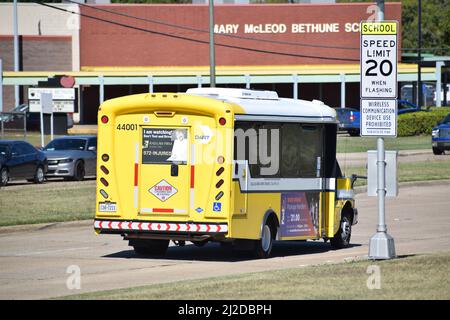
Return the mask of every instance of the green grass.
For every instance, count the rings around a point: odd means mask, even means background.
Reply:
[[[337,153],[343,153],[366,152],[368,150],[376,150],[377,138],[359,137],[353,137],[338,135],[337,144]],[[402,137],[394,138],[385,138],[385,146],[387,150],[411,150],[426,149],[431,150],[431,136],[424,135],[422,136]]]
[[[190,300],[203,299],[259,299],[263,300],[274,299],[420,299],[450,299],[450,253],[416,256],[384,261],[363,261],[303,267],[299,268],[246,274],[240,275],[205,279],[201,281],[192,280],[97,292],[64,297],[66,299],[153,299],[175,300],[186,299]],[[367,284],[370,275],[367,271],[370,265],[377,265],[380,271],[381,289],[368,289]]]
[[[39,185],[32,184],[18,185],[10,185],[0,188],[0,226],[43,223],[81,220],[86,219],[93,219],[95,212],[95,180],[82,182],[62,182]]]
[[[32,132],[28,132],[26,136],[24,134],[18,133],[14,134],[10,133],[6,134],[2,137],[3,136],[0,136],[0,140],[21,140],[26,141],[33,145],[37,147],[41,147],[41,137],[40,133]],[[48,144],[51,140],[51,136],[49,135],[44,135],[44,145]],[[59,137],[59,135],[54,135],[54,139],[55,138]]]
[[[439,180],[450,179],[450,166],[447,162],[441,161],[427,161],[429,162],[422,161],[424,162],[400,163],[398,165],[398,176],[399,182],[421,181],[434,180]],[[367,175],[367,169],[362,166],[353,167],[355,166],[348,166],[345,170],[347,176],[354,174],[365,176]],[[365,185],[367,181],[361,179],[356,182],[355,186]]]

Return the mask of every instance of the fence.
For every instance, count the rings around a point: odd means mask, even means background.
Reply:
[[[27,116],[26,112],[0,112],[0,126],[1,138],[4,139],[5,135],[12,133],[12,134],[16,134],[21,133],[26,137],[27,133]]]

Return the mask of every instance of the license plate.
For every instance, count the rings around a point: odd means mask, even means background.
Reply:
[[[117,204],[115,203],[109,202],[105,202],[103,203],[99,203],[99,211],[102,212],[116,212],[117,210]]]

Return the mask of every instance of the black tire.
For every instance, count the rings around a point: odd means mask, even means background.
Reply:
[[[82,161],[78,160],[75,164],[74,171],[74,175],[72,180],[76,181],[80,181],[84,180],[85,175],[85,171],[84,164]]]
[[[360,130],[356,129],[353,129],[348,131],[349,135],[353,137],[361,135],[360,134]]]
[[[444,150],[441,149],[436,147],[431,148],[433,149],[434,156],[435,155],[442,155],[444,151]]]
[[[344,248],[349,247],[350,243],[352,227],[351,218],[349,214],[344,214],[342,218],[341,219],[340,226],[338,231],[333,238],[330,238],[330,243],[333,249],[340,249]]]
[[[205,246],[208,242],[210,240],[203,240],[199,241],[192,241],[193,244],[197,247],[201,247]]]
[[[0,171],[0,186],[5,186],[7,185],[9,180],[9,176],[8,169],[5,167],[3,167]]]
[[[37,184],[42,184],[44,182],[45,178],[44,168],[43,167],[39,165],[36,169],[35,176],[34,174],[33,182]]]
[[[254,252],[257,258],[261,258],[264,259],[270,257],[275,237],[275,227],[270,223],[269,219],[265,224],[262,231],[261,239],[254,241]]]
[[[135,253],[139,255],[152,256],[157,256],[161,257],[165,255],[166,252],[169,245],[169,240],[150,239],[148,240],[130,240],[129,244],[134,248]]]

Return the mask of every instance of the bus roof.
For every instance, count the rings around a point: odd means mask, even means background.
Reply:
[[[186,94],[198,95],[225,101],[239,106],[243,110],[245,115],[266,116],[296,117],[319,118],[330,121],[336,121],[336,114],[335,110],[326,105],[322,101],[316,100],[310,101],[297,99],[279,98],[277,93],[273,91],[260,91],[244,89],[220,88],[194,88],[187,90]],[[236,110],[234,114],[242,114],[241,110]]]

